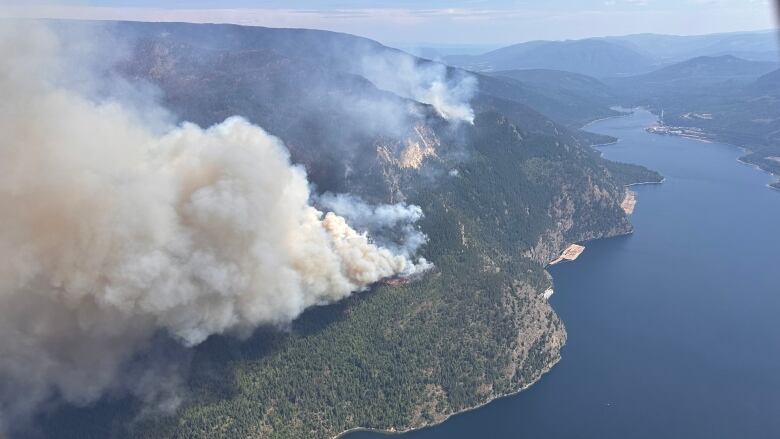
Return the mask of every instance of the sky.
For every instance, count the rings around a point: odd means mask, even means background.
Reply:
[[[277,27],[301,27],[340,31],[373,38],[387,44],[445,46],[472,45],[497,46],[538,39],[568,39],[649,32],[684,35],[771,29],[776,27],[774,8],[769,0],[465,0],[448,1],[378,0],[338,0],[332,1],[310,0],[173,0],[167,1],[129,0],[0,0],[0,16],[51,18],[118,19],[149,21],[178,21],[231,23]]]

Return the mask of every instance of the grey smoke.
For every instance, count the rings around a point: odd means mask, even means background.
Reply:
[[[440,116],[450,121],[473,123],[474,112],[469,103],[476,91],[477,82],[475,77],[459,70],[450,73],[445,65],[433,62],[421,61],[403,52],[387,51],[363,57],[359,72],[379,88],[413,100],[432,105]]]
[[[188,123],[158,131],[165,121],[149,122],[152,112],[140,116],[116,100],[95,101],[63,85],[69,81],[43,74],[66,71],[58,65],[62,44],[51,32],[28,25],[21,28],[8,25],[0,29],[0,133],[0,253],[4,262],[0,267],[0,423],[32,412],[53,394],[73,403],[89,403],[114,387],[123,366],[158,333],[166,332],[185,346],[194,346],[213,334],[248,334],[259,325],[286,325],[308,307],[337,301],[384,278],[418,271],[429,264],[410,259],[425,239],[412,225],[423,213],[413,206],[355,206],[346,215],[369,230],[390,225],[410,232],[409,241],[386,248],[350,226],[335,204],[327,214],[310,205],[312,197],[304,168],[293,165],[282,142],[238,116],[206,129]]]

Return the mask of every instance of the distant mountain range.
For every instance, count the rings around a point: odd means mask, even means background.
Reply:
[[[605,82],[611,86],[617,92],[634,96],[662,96],[670,90],[680,91],[700,89],[707,86],[731,88],[754,81],[761,76],[778,68],[778,62],[750,61],[730,55],[720,56],[701,56],[682,62],[670,65],[651,72],[630,77],[606,78]]]
[[[684,81],[695,81],[699,82],[703,80],[714,82],[725,80],[742,79],[753,79],[757,76],[767,73],[777,68],[778,62],[754,61],[747,60],[730,55],[722,55],[720,56],[701,56],[665,67],[650,73],[639,76],[637,79],[647,83],[664,83]]]
[[[600,39],[587,39],[572,41],[536,41],[509,46],[480,55],[452,56],[443,57],[446,62],[469,70],[484,72],[519,69],[548,69],[575,72],[598,77],[634,74],[651,70],[654,64],[654,60],[625,46]]]
[[[606,41],[626,46],[662,64],[674,63],[701,56],[712,56],[731,55],[750,60],[778,62],[778,39],[777,32],[773,30],[766,31],[725,33],[689,36],[664,35],[656,34],[637,34],[633,35],[602,38]]]
[[[743,93],[742,88],[779,67],[777,63],[744,60],[730,55],[712,57],[703,56],[666,66],[650,72],[631,76],[605,78],[601,80],[583,74],[549,69],[532,69],[486,72],[479,76],[480,90],[485,93],[527,105],[553,119],[570,127],[579,127],[595,119],[620,114],[610,108],[616,105],[652,105],[671,97],[698,95],[696,102],[704,99],[721,100],[728,95]],[[773,86],[772,76],[768,75],[752,87],[768,89]]]
[[[664,123],[671,126],[695,128],[702,131],[706,137],[746,147],[751,152],[742,158],[780,176],[780,72],[777,61],[766,61],[776,44],[774,34],[760,32],[690,37],[640,35],[559,43],[541,42],[528,43],[494,51],[482,57],[469,57],[470,63],[481,58],[481,68],[514,65],[516,69],[481,73],[500,81],[479,80],[484,92],[527,104],[553,119],[572,127],[581,126],[589,121],[617,113],[610,108],[616,105],[649,107],[658,113],[664,112]],[[627,75],[619,74],[628,70],[609,63],[601,63],[598,69],[583,60],[604,59],[594,56],[561,57],[562,48],[617,54],[631,51],[626,64],[640,70],[656,64],[650,71]],[[546,66],[567,67],[580,73],[548,69],[530,69],[525,67],[539,64],[542,52],[551,56]],[[581,73],[595,70],[601,75],[601,80]],[[696,56],[677,62],[669,61],[692,54]],[[732,53],[754,55],[753,59],[742,58]],[[640,68],[642,64],[631,61],[644,58],[646,67]]]
[[[774,31],[753,32],[717,34],[698,36],[681,36],[646,34],[561,41],[534,41],[512,45],[478,55],[450,55],[443,58],[447,63],[470,70],[484,72],[518,69],[547,69],[562,70],[600,77],[626,76],[649,72],[664,66],[701,56],[714,56],[731,55],[748,60],[778,62],[778,40]]]

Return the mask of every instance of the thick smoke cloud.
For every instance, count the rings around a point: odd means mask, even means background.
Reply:
[[[420,102],[432,105],[440,116],[451,121],[473,123],[474,112],[469,103],[476,91],[477,83],[475,78],[458,70],[450,73],[445,65],[432,62],[422,62],[404,52],[387,52],[366,56],[362,60],[360,73],[380,88]]]
[[[381,247],[333,212],[324,213],[312,206],[310,188],[304,169],[291,164],[287,150],[279,140],[237,116],[205,130],[188,122],[161,132],[148,123],[150,112],[141,117],[117,102],[91,100],[62,86],[61,78],[42,77],[42,73],[63,72],[53,61],[63,48],[52,34],[25,24],[24,29],[7,25],[0,32],[0,133],[0,256],[0,424],[33,411],[54,394],[74,403],[89,403],[114,387],[124,364],[160,332],[169,334],[185,346],[196,345],[214,333],[249,334],[257,325],[285,325],[310,306],[333,302],[386,277],[418,271],[410,256],[424,240],[393,247]],[[353,217],[371,231],[388,224],[405,228],[421,217],[419,208],[401,205],[392,220],[382,207]]]

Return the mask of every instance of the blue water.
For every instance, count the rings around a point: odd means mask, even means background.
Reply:
[[[556,293],[550,301],[567,326],[569,340],[562,353],[562,361],[529,390],[454,417],[439,426],[403,435],[403,439],[512,438],[780,438],[780,202],[780,192],[766,188],[771,176],[736,161],[742,152],[733,146],[648,134],[642,129],[654,121],[653,115],[640,110],[631,116],[597,122],[587,129],[621,138],[618,144],[601,148],[608,159],[641,164],[661,172],[667,179],[662,185],[635,186],[639,201],[632,220],[636,229],[634,235],[588,243],[585,253],[576,261],[552,267]],[[349,435],[349,439],[379,439],[384,435],[362,432]]]

